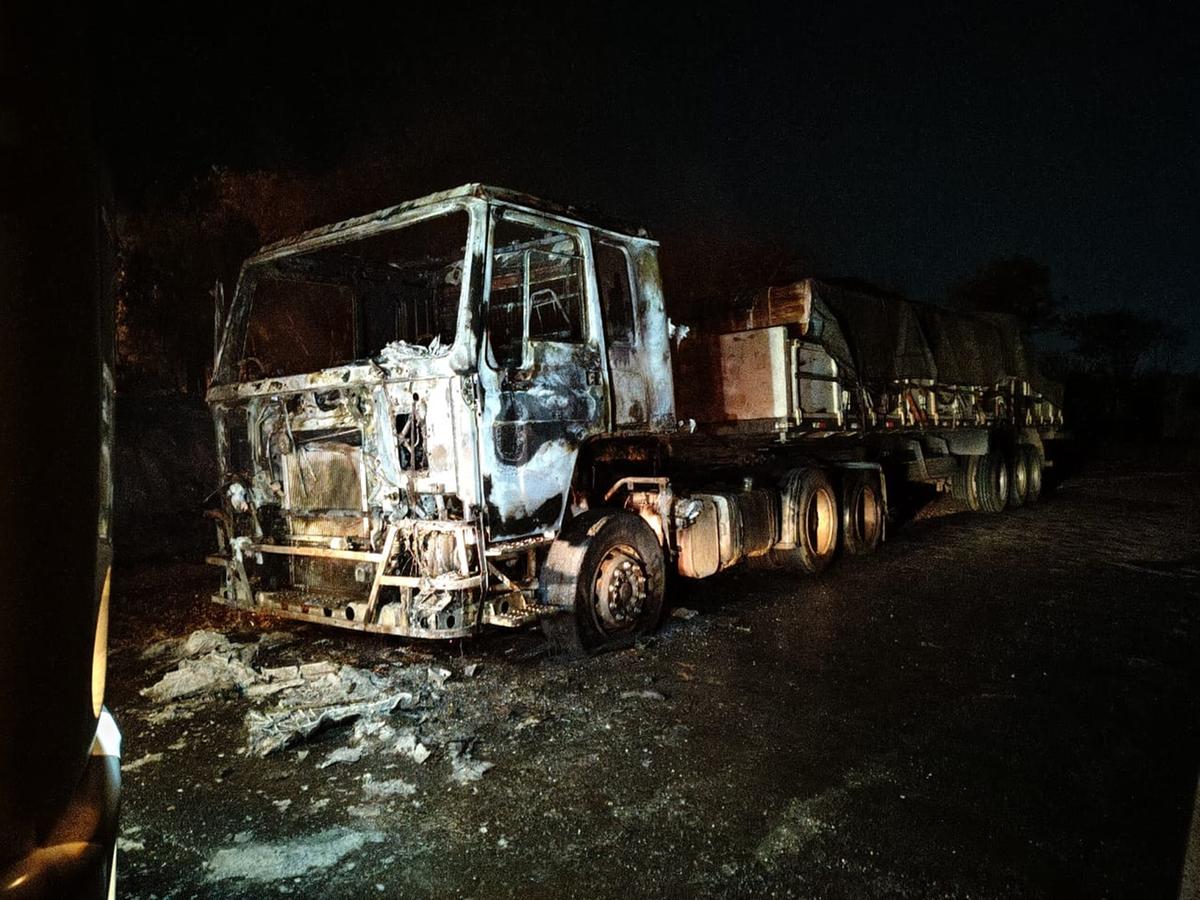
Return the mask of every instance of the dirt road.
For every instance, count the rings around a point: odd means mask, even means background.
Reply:
[[[186,564],[118,571],[109,700],[125,731],[125,797],[119,870],[121,894],[130,897],[544,897],[737,896],[900,897],[1174,896],[1200,755],[1200,480],[1194,473],[1093,466],[1035,507],[993,517],[962,513],[942,502],[902,528],[872,558],[843,560],[823,577],[808,580],[745,571],[679,589],[668,602],[699,614],[675,619],[640,647],[569,666],[540,659],[536,635],[506,635],[453,647],[391,641],[234,615],[206,601],[216,571]],[[179,651],[142,655],[157,642],[203,628],[225,633],[256,671],[326,661],[407,697],[381,719],[334,725],[262,758],[247,750],[247,715],[284,695],[200,694],[165,704],[139,694],[176,666]],[[254,643],[262,632],[283,630],[296,638]]]

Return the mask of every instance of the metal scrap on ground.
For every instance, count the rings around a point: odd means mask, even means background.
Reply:
[[[267,710],[251,709],[246,716],[249,750],[256,755],[264,756],[289,746],[312,735],[324,726],[356,719],[361,722],[375,720],[388,715],[398,708],[412,705],[415,696],[409,691],[396,690],[388,680],[352,666],[344,665],[333,671],[324,673],[312,678],[301,678],[288,682],[284,689],[272,695],[275,704]]]
[[[272,700],[270,709],[251,709],[246,716],[249,751],[262,757],[308,737],[326,725],[357,719],[365,721],[387,716],[397,708],[413,703],[413,691],[397,690],[393,681],[365,670],[324,661],[272,668],[256,668],[251,664],[261,647],[281,645],[287,637],[271,632],[254,643],[237,643],[221,633],[199,630],[185,638],[159,642],[142,654],[145,659],[177,661],[177,667],[165,673],[160,680],[140,693],[167,706],[150,714],[162,722],[182,715],[173,702],[208,697],[236,690],[252,701]]]
[[[395,665],[385,674],[324,660],[271,667],[254,667],[255,656],[264,645],[277,646],[291,637],[272,632],[255,643],[239,643],[218,632],[197,631],[186,637],[159,642],[142,655],[142,659],[175,662],[177,666],[140,693],[164,705],[144,716],[154,724],[192,718],[198,705],[224,694],[237,693],[254,705],[245,714],[247,752],[261,758],[306,740],[325,727],[354,721],[347,743],[328,751],[317,768],[359,762],[366,754],[387,749],[420,765],[434,755],[413,724],[440,701],[452,672],[448,668]],[[470,737],[449,744],[450,778],[460,784],[478,780],[493,764],[470,757]],[[161,753],[127,764],[129,771],[162,758]],[[407,724],[399,724],[399,713],[407,713]],[[473,675],[478,664],[468,664]]]
[[[236,689],[244,690],[260,678],[250,664],[258,650],[258,644],[233,643],[225,635],[199,629],[183,640],[166,641],[153,645],[143,654],[143,658],[154,659],[169,658],[178,662],[177,668],[168,672],[156,683],[140,693],[157,702],[168,702],[184,698]]]

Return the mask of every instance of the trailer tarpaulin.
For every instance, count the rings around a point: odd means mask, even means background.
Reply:
[[[814,281],[812,287],[814,309],[826,308],[839,323],[841,333],[853,358],[856,370],[861,381],[901,380],[905,379],[937,381],[937,369],[928,344],[923,335],[914,304],[891,298],[872,296]],[[827,346],[827,351],[837,359],[832,349]]]
[[[818,342],[836,362],[842,375],[855,383],[861,382],[858,368],[848,342],[837,317],[819,294],[814,291],[811,300],[811,308],[808,338]]]
[[[810,336],[819,341],[844,371],[849,369],[862,382],[912,379],[948,385],[988,387],[1010,378],[1029,381],[1036,391],[1061,405],[1062,387],[1039,373],[1033,357],[1025,348],[1018,320],[1011,315],[959,311],[891,296],[876,296],[814,281],[811,287],[813,323]]]
[[[960,386],[988,386],[996,384],[1008,377],[1024,377],[1023,350],[1008,350],[1005,345],[1010,336],[993,320],[970,313],[950,310],[928,304],[914,304],[937,366],[939,383]],[[1023,361],[1014,370],[1013,360]],[[1013,332],[1019,340],[1019,331],[1014,327]]]
[[[1011,315],[996,313],[979,312],[977,316],[993,325],[1001,335],[1000,346],[1003,352],[1006,369],[1009,376],[1030,381],[1034,368],[1026,352],[1018,319]]]
[[[906,380],[985,389],[1012,378],[1030,382],[1036,391],[1061,406],[1062,387],[1042,376],[1024,344],[1018,320],[1010,315],[953,310],[931,304],[914,302],[894,295],[881,295],[810,279],[768,289],[738,301],[721,321],[719,330],[743,330],[779,325],[791,327],[795,335],[819,342],[836,362],[843,376],[860,384]]]
[[[951,385],[968,385],[985,383],[993,373],[986,373],[976,349],[980,340],[978,321],[971,316],[927,305],[922,305],[917,308],[922,330],[929,344],[937,369],[940,383]]]

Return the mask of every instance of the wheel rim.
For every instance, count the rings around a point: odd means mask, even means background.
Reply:
[[[1030,454],[1028,461],[1028,477],[1029,489],[1036,494],[1040,491],[1041,486],[1042,470],[1041,457],[1035,451]]]
[[[864,485],[859,494],[854,513],[854,524],[856,537],[862,544],[869,544],[873,543],[879,527],[880,514],[878,499],[874,488],[869,485]]]
[[[836,502],[831,491],[822,488],[814,493],[806,511],[805,528],[809,545],[817,556],[824,556],[832,552],[836,538]]]
[[[633,627],[638,621],[644,609],[648,591],[648,574],[644,563],[632,547],[623,545],[609,549],[597,567],[593,593],[593,608],[597,624],[606,632],[619,631]]]
[[[995,483],[996,497],[999,505],[1002,506],[1008,500],[1008,487],[1009,487],[1007,466],[1001,461],[995,468]]]
[[[1024,497],[1027,492],[1029,481],[1029,475],[1027,466],[1023,454],[1018,456],[1014,461],[1012,486],[1015,496],[1020,497]]]

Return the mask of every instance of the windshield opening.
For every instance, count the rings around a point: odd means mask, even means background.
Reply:
[[[224,381],[245,381],[309,373],[373,357],[398,341],[433,351],[453,345],[457,328],[469,217],[465,209],[411,223],[403,227],[329,247],[288,255],[254,267],[248,274],[245,302],[249,307],[238,345],[234,334],[222,363]]]

